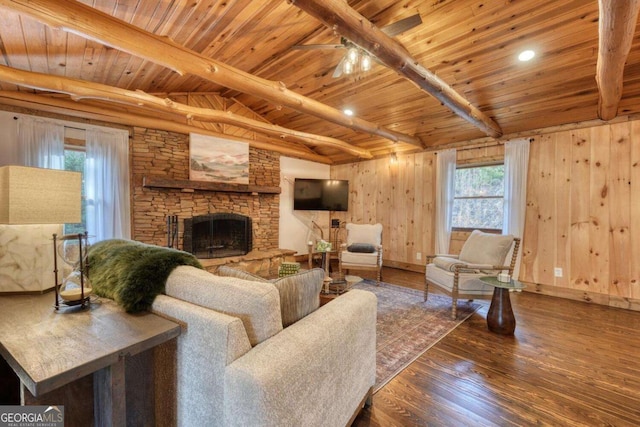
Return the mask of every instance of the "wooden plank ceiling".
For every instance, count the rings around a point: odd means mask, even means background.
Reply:
[[[403,0],[348,1],[350,6],[379,27],[419,13],[423,23],[395,37],[420,64],[430,70],[509,134],[598,118],[598,90],[595,78],[598,53],[598,0]],[[267,80],[281,82],[292,91],[340,110],[349,107],[358,117],[393,131],[417,137],[428,148],[487,136],[412,83],[379,63],[364,75],[331,77],[345,49],[304,50],[292,49],[295,44],[339,44],[340,36],[304,11],[284,0],[190,0],[83,0],[85,4],[156,35],[165,36],[192,51]],[[191,74],[180,75],[169,68],[63,30],[51,28],[32,17],[16,11],[7,0],[0,2],[0,66],[87,81],[134,91],[139,90],[198,107],[222,109],[297,131],[339,139],[377,156],[418,150],[417,145],[360,132],[216,83]],[[637,27],[624,71],[623,91],[617,115],[640,113],[640,34]],[[339,163],[357,160],[355,154],[338,147],[297,143],[262,135],[250,137]],[[191,124],[219,131],[224,127],[231,133],[245,138],[252,134],[229,125],[204,124],[194,120]],[[0,80],[0,90],[30,94],[43,92]],[[134,111],[111,103],[78,99],[77,103],[130,112]],[[141,111],[135,113],[185,123],[185,117]],[[524,49],[536,50],[536,57],[528,63],[519,62],[516,55]]]

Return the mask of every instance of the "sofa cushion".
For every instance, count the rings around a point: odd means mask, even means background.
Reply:
[[[459,280],[458,284],[459,296],[462,295],[470,296],[475,295],[479,296],[484,295],[492,295],[494,288],[483,281],[479,280],[479,275],[476,273],[471,273],[463,272],[459,274]],[[453,279],[454,273],[445,270],[438,267],[433,263],[427,265],[425,275],[429,278],[429,282],[434,284],[452,293]]]
[[[253,280],[265,282],[273,284],[277,289],[279,294],[280,306],[283,327],[287,327],[314,311],[319,307],[319,294],[323,284],[324,274],[324,270],[319,268],[305,271],[292,275],[276,279],[270,281],[259,277],[247,272],[235,268],[224,266],[220,266],[217,271],[217,275],[234,277],[246,280]]]
[[[378,252],[370,253],[362,253],[354,252],[342,251],[341,256],[340,254],[342,263],[347,264],[356,264],[370,266],[376,266],[378,259]]]
[[[485,264],[497,266],[505,265],[505,259],[512,245],[514,239],[512,235],[501,235],[482,232],[478,230],[474,230],[470,235],[464,244],[459,255],[459,259],[467,263],[480,264]]]
[[[280,311],[279,293],[274,284],[214,275],[206,271],[188,266],[182,266],[176,268],[168,277],[165,290],[167,295],[230,315],[241,318],[252,346],[254,346],[275,335],[283,329]]]

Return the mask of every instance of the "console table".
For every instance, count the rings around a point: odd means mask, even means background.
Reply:
[[[22,404],[63,404],[59,401],[47,402],[58,388],[81,381],[91,373],[93,378],[93,407],[93,422],[95,426],[127,425],[125,390],[125,361],[130,358],[180,335],[180,325],[151,313],[129,314],[110,300],[104,298],[84,310],[70,308],[57,312],[53,309],[54,295],[49,293],[41,295],[22,295],[0,296],[0,353],[19,378],[23,389]],[[65,408],[65,417],[75,410],[73,406]],[[78,396],[77,402],[80,407],[87,396]],[[76,397],[70,402],[76,404]]]

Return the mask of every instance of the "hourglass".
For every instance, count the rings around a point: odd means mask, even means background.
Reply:
[[[87,276],[88,272],[88,265],[87,256],[89,244],[88,243],[88,233],[84,233],[64,235],[60,237],[53,233],[55,290],[55,309],[58,310],[61,304],[69,306],[81,305],[82,308],[88,307],[92,290]],[[58,254],[65,263],[71,268],[71,272],[65,276],[61,283],[58,282]]]

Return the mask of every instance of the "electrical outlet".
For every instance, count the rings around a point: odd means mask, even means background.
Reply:
[[[416,255],[416,260],[421,260],[422,258],[422,254],[421,252],[417,252]]]
[[[557,277],[563,277],[563,269],[559,267],[555,267],[554,270],[554,276]]]

